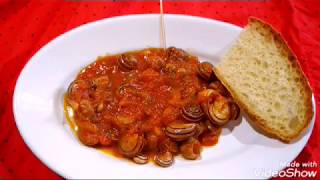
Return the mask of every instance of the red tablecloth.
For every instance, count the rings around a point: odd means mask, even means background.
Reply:
[[[158,2],[123,2],[111,2],[111,0],[96,2],[89,1],[85,2],[45,0],[40,1],[20,0],[0,0],[0,178],[52,178],[59,179],[60,177],[48,168],[34,156],[23,141],[16,127],[12,110],[12,97],[17,77],[25,64],[37,50],[58,35],[82,24],[105,18],[121,15],[143,13],[158,13],[159,7]],[[246,25],[248,16],[256,16],[271,24],[281,32],[298,57],[304,71],[308,77],[314,92],[317,106],[319,106],[320,94],[320,0],[303,1],[283,0],[275,1],[252,0],[253,2],[244,2],[240,0],[232,2],[213,1],[209,2],[195,0],[191,2],[165,2],[165,13],[187,14],[220,20],[242,26]],[[319,134],[319,116],[317,116],[313,133],[307,145],[295,161],[301,162],[316,161],[319,167],[314,169],[320,173],[319,168],[320,151],[318,144]]]

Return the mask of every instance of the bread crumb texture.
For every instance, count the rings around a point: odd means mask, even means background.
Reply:
[[[298,136],[307,125],[312,117],[311,90],[299,66],[295,57],[278,34],[273,31],[271,27],[257,20],[251,19],[249,24],[241,34],[238,40],[231,49],[224,57],[222,61],[216,68],[219,77],[223,77],[223,82],[243,106],[247,109],[247,113],[257,121],[261,128],[276,136],[279,140],[289,141]]]

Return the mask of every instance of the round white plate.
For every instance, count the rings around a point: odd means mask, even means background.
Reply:
[[[92,62],[100,55],[116,53],[150,47],[159,47],[159,39],[160,35],[159,28],[159,15],[133,15],[106,19],[81,26],[60,36],[46,45],[33,56],[21,73],[16,85],[14,94],[13,107],[16,123],[23,138],[32,151],[40,160],[57,173],[66,178],[189,178],[268,178],[271,171],[279,171],[299,154],[305,145],[312,131],[314,121],[301,139],[291,144],[284,144],[276,140],[268,138],[258,133],[243,119],[223,129],[222,135],[218,143],[215,147],[203,149],[201,160],[189,161],[177,158],[174,165],[168,168],[160,168],[152,164],[138,165],[103,154],[78,142],[66,123],[63,111],[63,95],[69,84],[75,77],[81,68]],[[178,15],[165,15],[167,42],[168,46],[175,46],[186,50],[200,57],[201,60],[208,60],[215,64],[219,61],[219,57],[226,50],[239,34],[241,28],[230,24],[202,18]]]

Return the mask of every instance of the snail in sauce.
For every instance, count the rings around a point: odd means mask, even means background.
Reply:
[[[213,65],[211,63],[207,62],[203,62],[199,64],[198,67],[198,75],[202,78],[207,81],[209,81],[213,73]]]
[[[192,122],[196,122],[201,121],[201,120],[204,116],[204,112],[202,110],[200,105],[198,104],[192,104],[190,105],[184,106],[181,111],[182,112],[182,116],[187,120]]]
[[[214,75],[213,65],[207,62],[200,63],[197,57],[193,56],[182,50],[174,47],[165,49],[149,48],[143,50],[103,57],[83,69],[69,86],[65,96],[65,106],[71,108],[73,113],[72,119],[75,125],[75,133],[82,144],[111,152],[118,157],[128,158],[137,164],[145,164],[151,161],[162,167],[170,167],[174,162],[175,156],[180,154],[186,159],[195,160],[200,158],[202,147],[215,145],[219,139],[221,128],[231,120],[237,119],[240,113],[240,109],[227,90]]]
[[[144,154],[140,154],[136,155],[134,158],[133,156],[133,161],[138,164],[144,164],[148,163],[149,159],[148,161],[148,156]]]
[[[172,139],[176,141],[181,141],[186,140],[194,135],[196,131],[196,124],[194,123],[190,123],[176,122],[172,122],[174,123],[170,123],[165,129],[166,135]]]
[[[123,54],[119,57],[118,61],[118,65],[121,70],[127,71],[134,70],[137,66],[138,61],[134,55],[130,54]]]
[[[166,151],[164,152],[160,152],[156,154],[155,159],[156,164],[157,164],[162,167],[168,167],[172,165],[174,161],[174,159],[173,155],[170,151]]]
[[[194,160],[200,157],[201,144],[200,144],[199,140],[194,138],[190,138],[189,140],[185,142],[180,146],[180,150],[182,155],[185,159]]]

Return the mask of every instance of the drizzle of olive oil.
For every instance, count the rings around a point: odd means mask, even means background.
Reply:
[[[68,104],[67,100],[67,96],[65,93],[64,98],[64,112],[66,119],[66,120],[69,125],[71,129],[75,136],[76,135],[77,137],[77,132],[78,128],[74,119],[74,112],[71,106]]]
[[[163,4],[163,0],[160,0],[160,44],[161,48],[166,49],[166,40],[165,25],[164,19]]]

